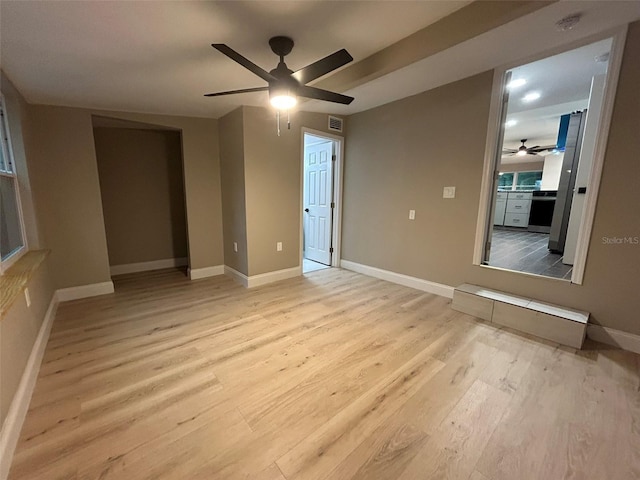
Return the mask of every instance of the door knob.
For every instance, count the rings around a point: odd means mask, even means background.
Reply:
[[[309,212],[309,208],[305,208],[304,210],[307,214]]]

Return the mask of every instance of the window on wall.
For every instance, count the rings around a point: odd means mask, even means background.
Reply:
[[[503,190],[511,190],[513,187],[515,176],[515,174],[510,172],[500,172],[498,180],[498,189]]]
[[[530,172],[518,172],[517,177],[515,183],[515,190],[540,190],[543,171],[532,171]]]
[[[497,185],[499,190],[540,190],[543,172],[541,171],[531,171],[527,172],[500,172]]]
[[[25,252],[26,246],[19,194],[18,181],[13,158],[8,126],[7,116],[3,97],[0,94],[0,217],[0,272],[3,272]]]

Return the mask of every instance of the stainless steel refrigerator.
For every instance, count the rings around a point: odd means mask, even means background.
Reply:
[[[563,253],[565,245],[574,190],[580,157],[583,134],[587,115],[586,110],[570,114],[567,132],[565,149],[562,167],[550,231],[549,244],[549,250],[555,253]]]

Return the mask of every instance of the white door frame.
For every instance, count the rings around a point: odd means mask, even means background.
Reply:
[[[589,243],[592,231],[601,177],[618,81],[628,26],[624,25],[553,49],[528,58],[519,60],[495,69],[489,115],[483,172],[473,258],[473,264],[486,268],[505,270],[482,264],[485,244],[489,230],[487,226],[491,214],[494,182],[494,172],[496,168],[498,143],[498,133],[501,128],[500,122],[504,77],[509,69],[608,38],[612,38],[612,43],[607,82],[605,88],[603,105],[599,122],[592,167],[587,189],[587,195],[583,212],[572,273],[571,283],[582,284],[585,270]],[[530,275],[524,272],[512,272]],[[550,277],[541,277],[556,280]]]
[[[336,207],[333,209],[332,228],[332,242],[333,252],[331,256],[331,267],[340,267],[341,249],[341,227],[342,211],[343,177],[344,137],[335,135],[305,127],[301,128],[301,167],[300,182],[299,215],[299,231],[300,265],[302,265],[303,254],[304,250],[303,239],[304,171],[304,140],[305,134],[309,134],[318,137],[334,142],[336,159],[332,169],[333,193],[333,201]]]

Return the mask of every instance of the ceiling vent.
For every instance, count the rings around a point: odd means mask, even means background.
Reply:
[[[343,119],[339,118],[340,117],[329,116],[328,119],[328,128],[330,131],[341,132],[343,131]]]

